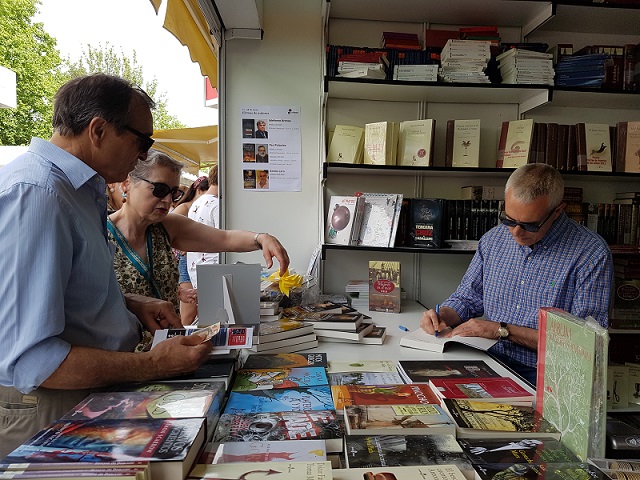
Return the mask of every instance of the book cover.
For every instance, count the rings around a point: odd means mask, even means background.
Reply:
[[[19,463],[35,463],[80,462],[91,464],[119,461],[150,461],[150,469],[153,479],[166,480],[185,477],[205,439],[204,419],[199,418],[187,419],[148,419],[144,420],[56,421],[29,439],[3,459],[4,462]]]
[[[372,345],[383,345],[387,335],[387,327],[383,326],[379,326],[373,325],[371,332],[364,336],[361,340],[357,341],[346,339],[333,339],[337,342],[350,343],[358,343]]]
[[[227,358],[212,358],[202,364],[195,371],[185,374],[163,379],[163,382],[178,382],[196,380],[203,382],[214,382],[223,381],[225,384],[225,388],[228,387],[230,380],[236,369],[236,362],[235,358],[231,359]]]
[[[640,173],[640,121],[630,122],[618,122],[617,127],[617,140],[616,165],[615,172]]]
[[[611,143],[609,124],[576,123],[578,165],[579,170],[607,172],[612,172]]]
[[[424,465],[422,466],[394,466],[334,469],[332,473],[333,480],[406,480],[421,479],[444,480],[468,480],[456,465]]]
[[[489,339],[481,337],[467,337],[458,335],[450,338],[437,337],[429,334],[419,328],[400,338],[400,345],[406,347],[443,353],[450,345],[461,344],[481,350],[485,351],[491,348],[499,340],[495,339]]]
[[[336,412],[332,410],[315,410],[317,411],[283,412],[277,412],[249,414],[222,414],[212,441],[221,443],[230,442],[300,440],[325,440],[327,444],[327,451],[342,451],[342,439],[344,432],[340,422],[336,416]]]
[[[443,434],[455,435],[455,425],[447,413],[438,405],[433,404],[417,405],[388,405],[360,405],[346,406],[344,410],[346,433],[353,435],[384,435],[398,433],[405,435],[420,435]]]
[[[292,367],[290,368],[274,369],[270,370],[262,369],[242,369],[237,372],[234,383],[232,387],[232,391],[240,391],[263,390],[286,388],[309,387],[328,385],[328,380],[325,367]]]
[[[528,163],[531,151],[531,147],[534,123],[533,119],[526,119],[524,120],[516,120],[507,122],[503,122],[500,143],[498,148],[500,152],[504,151],[502,158],[502,164],[497,168],[516,168]],[[500,157],[497,162],[500,163]],[[504,145],[502,142],[504,137]]]
[[[574,479],[593,480],[608,480],[610,477],[593,466],[585,463],[547,463],[533,464],[515,463],[513,464],[491,464],[475,465],[476,475],[477,480],[496,480],[506,478],[517,478],[523,480],[536,480],[542,478],[546,480],[570,480]]]
[[[326,451],[325,442],[321,440],[309,440],[302,442],[295,440],[281,440],[277,441],[260,441],[230,442],[220,444],[211,463],[215,464],[224,463],[253,462],[313,462],[326,461]]]
[[[427,385],[417,384],[403,385],[335,385],[331,386],[331,390],[336,411],[343,411],[345,406],[355,405],[404,404],[439,404],[439,399]]]
[[[388,360],[375,360],[363,359],[361,360],[348,361],[346,360],[332,360],[328,362],[327,371],[329,374],[336,373],[351,372],[349,373],[360,372],[396,372],[396,362]]]
[[[433,166],[433,156],[436,120],[432,119],[423,119],[425,120],[404,121],[400,122],[399,132],[398,155],[398,164],[405,166]]]
[[[400,261],[369,261],[369,310],[379,312],[400,313],[401,309],[400,268]]]
[[[392,236],[396,216],[397,204],[402,202],[402,194],[362,193],[361,195],[365,200],[364,211],[358,241],[358,246],[371,246],[388,247],[391,241],[396,240]]]
[[[488,366],[487,363],[481,360],[398,360],[398,371],[407,383],[428,383],[430,379],[434,377],[443,378],[477,378],[500,377],[500,375]]]
[[[270,480],[296,480],[331,479],[331,463],[327,461],[301,462],[263,462],[249,463],[245,462],[235,463],[201,464],[196,465],[186,478],[190,480],[205,479],[241,479],[264,476],[268,475]]]
[[[433,198],[433,199],[414,198],[410,200],[409,210],[408,233],[408,246],[432,248],[442,248],[444,243],[446,220],[446,200]]]
[[[247,369],[267,369],[285,367],[297,367],[312,366],[327,367],[327,358],[326,353],[283,353],[281,354],[253,354],[248,356],[242,368]]]
[[[605,439],[607,342],[608,336],[605,329],[592,320],[588,322],[559,309],[544,307],[539,309],[538,336],[538,353],[536,409],[542,415],[562,433],[562,442],[583,461],[589,458],[604,458]]]
[[[60,419],[70,421],[121,419],[181,418],[200,417],[205,417],[209,411],[213,401],[219,393],[206,390],[176,390],[172,391],[156,391],[102,392],[90,394]]]
[[[330,385],[367,385],[400,384],[404,383],[402,378],[397,372],[344,372],[342,373],[329,373],[328,376]]]
[[[364,164],[381,165],[396,165],[396,153],[397,149],[399,124],[395,122],[382,121],[382,122],[369,123],[365,124],[364,133]]]
[[[327,162],[332,163],[346,163],[357,164],[362,163],[362,157],[364,141],[364,129],[361,127],[345,125],[336,125],[328,151],[327,158]]]
[[[457,441],[473,464],[484,464],[501,463],[505,464],[520,463],[568,463],[579,462],[578,458],[558,440],[550,439],[525,438],[512,440],[494,439],[461,439]]]
[[[357,243],[353,240],[353,230],[358,209],[358,203],[364,203],[363,197],[347,196],[340,196],[332,195],[329,202],[328,215],[325,230],[325,242],[328,244],[353,245]]]
[[[480,399],[490,402],[518,403],[520,405],[524,405],[531,406],[534,398],[534,393],[527,390],[510,377],[490,377],[481,379],[475,378],[433,378],[429,380],[429,384],[436,394],[441,398]]]
[[[482,401],[455,399],[443,399],[442,406],[448,412],[457,426],[457,438],[499,438],[506,439],[534,437],[560,439],[560,432],[539,413],[530,407]]]
[[[473,467],[457,442],[455,436],[450,434],[418,435],[411,435],[388,434],[384,435],[346,435],[345,440],[345,458],[348,468],[378,467],[387,466],[415,466],[448,464],[456,466],[469,476],[473,477]]]
[[[268,413],[290,411],[299,412],[313,410],[333,410],[333,401],[329,385],[312,387],[287,388],[266,390],[258,390],[238,392],[231,391],[223,413],[227,414]]]
[[[117,385],[110,389],[110,391],[117,392],[166,392],[180,390],[204,390],[209,391],[218,397],[223,398],[226,392],[226,386],[224,381],[218,380],[211,380],[211,381],[195,379],[191,380],[184,379],[175,381],[162,380],[136,383],[122,384]]]
[[[309,314],[303,318],[304,320],[312,324],[316,332],[322,329],[332,329],[352,332],[356,332],[358,328],[362,325],[364,319],[364,315],[357,313],[329,313],[327,314]]]
[[[283,309],[283,316],[287,318],[296,318],[309,316],[307,314],[318,313],[326,314],[333,313],[344,313],[345,306],[329,301],[324,302],[319,302],[311,303],[289,307]]]
[[[472,120],[449,120],[447,123],[445,161],[445,166],[450,167],[479,167],[480,127],[480,119],[474,119]]]
[[[284,339],[302,336],[313,332],[314,330],[312,324],[291,319],[280,319],[272,322],[262,323],[257,327],[257,335],[254,335],[253,344],[264,344]]]

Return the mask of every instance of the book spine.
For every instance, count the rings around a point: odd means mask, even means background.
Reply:
[[[587,162],[586,131],[586,127],[584,123],[579,123],[575,125],[576,129],[576,166],[578,171],[587,171]]]
[[[558,124],[553,122],[547,124],[547,135],[545,147],[545,159],[546,163],[558,169],[557,155],[558,145]]]
[[[567,171],[573,171],[577,170],[577,154],[576,145],[577,135],[576,130],[577,130],[575,125],[569,125],[567,139]]]
[[[502,123],[501,131],[498,144],[498,151],[496,163],[496,168],[502,168],[503,166],[506,144],[509,123],[510,122],[506,121]]]
[[[451,168],[453,163],[453,148],[455,125],[455,120],[447,120],[446,132],[445,155],[445,167]]]
[[[623,48],[623,62],[622,87],[623,91],[632,91],[636,90],[636,87],[634,79],[635,61],[636,50],[638,47],[634,44],[626,44]]]
[[[557,137],[558,143],[557,142],[556,161],[556,166],[558,170],[563,171],[567,170],[568,167],[567,162],[567,151],[568,141],[569,125],[558,125]]]
[[[616,141],[615,172],[624,172],[626,168],[625,162],[626,152],[627,132],[628,122],[617,122]]]
[[[537,126],[537,137],[535,142],[532,141],[532,145],[536,145],[535,160],[531,160],[533,155],[530,153],[529,159],[529,163],[547,163],[546,158],[547,127],[547,123],[542,123],[536,122],[534,126],[534,133]]]

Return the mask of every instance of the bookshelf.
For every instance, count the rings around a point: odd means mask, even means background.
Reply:
[[[323,164],[321,175],[325,212],[330,195],[351,194],[355,191],[401,193],[406,197],[422,197],[459,198],[460,187],[467,185],[503,186],[512,169],[494,169],[501,121],[531,118],[538,122],[554,122],[570,124],[586,122],[615,124],[640,118],[640,94],[633,92],[609,92],[580,88],[565,88],[546,86],[480,84],[453,84],[341,78],[324,76],[322,138],[336,124],[362,125],[377,121],[397,121],[431,118],[436,119],[434,166],[413,168],[390,166]],[[399,31],[418,34],[422,39],[426,28],[455,30],[464,25],[497,25],[503,42],[520,42],[573,43],[576,50],[587,44],[614,44],[639,43],[640,6],[574,5],[575,1],[529,1],[491,0],[475,5],[463,0],[453,0],[444,4],[430,0],[404,0],[398,3],[381,0],[333,0],[327,4],[325,19],[325,44],[378,47],[382,31]],[[327,292],[342,292],[347,279],[366,278],[364,265],[371,259],[400,260],[402,265],[402,284],[410,297],[430,306],[449,295],[459,283],[473,252],[448,249],[428,250],[403,247],[383,249],[322,245],[321,288]],[[444,167],[445,126],[448,119],[481,118],[480,168],[452,169]],[[572,172],[563,174],[567,186],[583,187],[585,202],[611,202],[616,191],[636,190],[640,174]]]

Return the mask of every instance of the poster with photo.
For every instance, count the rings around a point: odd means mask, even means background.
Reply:
[[[301,148],[300,107],[278,106],[252,106],[241,108],[242,136],[242,157],[239,161],[243,172],[243,189],[258,191],[301,191]]]

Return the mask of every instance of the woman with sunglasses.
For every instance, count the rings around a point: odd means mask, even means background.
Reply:
[[[164,153],[151,149],[145,161],[139,161],[122,185],[128,199],[121,209],[108,216],[107,226],[109,238],[116,248],[114,263],[117,278],[123,292],[150,296],[170,301],[179,314],[178,282],[179,276],[177,262],[173,254],[172,247],[184,251],[222,252],[226,251],[241,252],[262,250],[268,267],[272,266],[274,257],[278,260],[282,274],[287,270],[289,262],[287,252],[276,238],[268,234],[237,230],[221,230],[201,224],[181,215],[169,214],[173,202],[179,201],[184,194],[179,188],[179,181],[182,165]],[[151,336],[147,333],[138,349],[146,349],[150,344]]]
[[[456,335],[491,338],[500,340],[490,349],[491,353],[535,385],[538,339],[538,312],[540,307],[557,307],[581,318],[592,316],[606,328],[608,321],[608,307],[613,268],[611,253],[606,243],[600,236],[572,220],[564,212],[564,184],[561,174],[548,164],[536,163],[522,166],[513,172],[506,183],[504,209],[500,216],[501,223],[482,236],[476,252],[458,288],[440,307],[423,312],[421,326],[427,333],[449,337]]]

